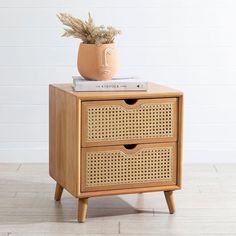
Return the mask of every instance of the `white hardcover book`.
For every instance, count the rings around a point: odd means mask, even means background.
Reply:
[[[79,76],[72,76],[73,80],[73,87],[75,91],[144,91],[148,90],[148,83],[147,81],[143,81],[139,79],[136,79],[132,77],[126,78],[113,78],[112,80],[106,81],[92,81],[86,80]]]

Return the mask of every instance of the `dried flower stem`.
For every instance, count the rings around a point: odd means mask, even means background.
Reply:
[[[89,12],[89,16],[87,21],[83,21],[70,15],[66,13],[61,13],[57,15],[60,21],[65,25],[69,27],[64,29],[65,31],[63,35],[61,36],[68,37],[72,37],[82,39],[83,43],[90,44],[106,44],[113,43],[115,38],[118,34],[121,34],[121,31],[109,26],[109,27],[105,28],[104,26],[96,26],[94,23],[93,19]]]

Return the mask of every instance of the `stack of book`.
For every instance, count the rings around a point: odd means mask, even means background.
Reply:
[[[80,76],[72,76],[73,80],[73,87],[75,91],[147,91],[148,89],[148,82],[137,79],[133,77],[127,78],[113,78],[112,80],[106,81],[94,81],[86,80],[82,77]]]

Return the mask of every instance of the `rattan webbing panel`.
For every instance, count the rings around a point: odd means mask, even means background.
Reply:
[[[93,151],[91,150],[84,153],[83,160],[83,170],[85,174],[83,183],[82,190],[87,191],[107,189],[117,189],[131,186],[158,186],[172,184],[176,184],[176,149],[175,144],[171,143],[169,144],[163,144],[163,146],[157,145],[152,145],[152,147],[142,147],[137,152],[130,154],[118,149],[112,150],[101,150]]]
[[[83,112],[87,114],[84,118],[83,124],[85,124],[85,129],[83,135],[86,143],[97,143],[95,142],[105,143],[121,141],[122,144],[129,140],[139,140],[135,143],[143,142],[146,139],[165,139],[165,141],[174,141],[176,134],[176,99],[144,99],[134,106],[125,104],[124,101],[118,101],[96,102],[84,103],[84,108]]]

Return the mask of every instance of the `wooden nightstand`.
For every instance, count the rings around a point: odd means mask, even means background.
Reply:
[[[183,94],[179,91],[152,83],[148,92],[74,92],[70,84],[56,84],[49,87],[49,160],[50,176],[57,182],[55,194],[55,200],[59,201],[64,188],[79,200],[78,221],[83,223],[86,217],[88,197],[158,191],[164,191],[170,214],[174,213],[173,190],[181,189],[182,155],[182,128],[183,106]]]

